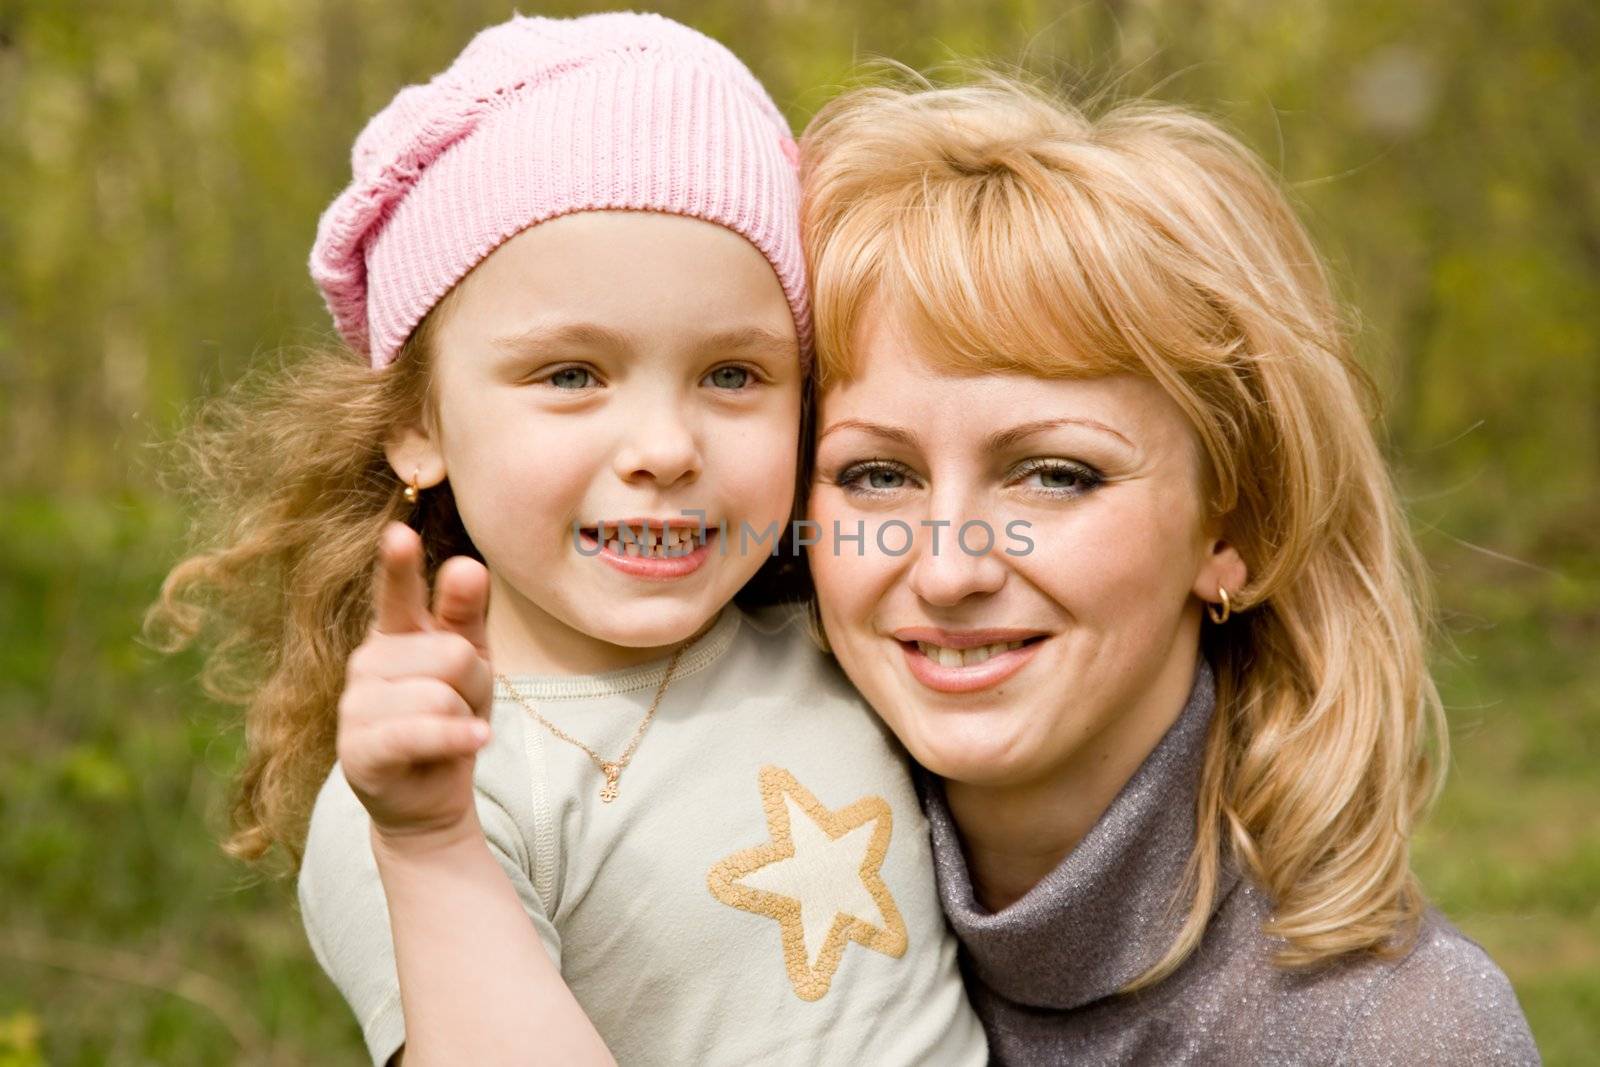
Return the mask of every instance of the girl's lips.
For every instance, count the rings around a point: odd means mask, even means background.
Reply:
[[[921,651],[915,642],[899,641],[910,672],[922,684],[935,691],[947,693],[963,693],[989,688],[1015,675],[1034,655],[1045,639],[1030,641],[1021,647],[991,655],[986,661],[969,666],[947,667],[931,659]]]
[[[632,556],[616,552],[601,544],[589,530],[579,531],[584,553],[588,558],[601,560],[617,570],[634,577],[658,580],[670,580],[686,576],[698,570],[710,556],[713,543],[718,533],[717,528],[707,528],[704,543],[685,555],[661,557]]]

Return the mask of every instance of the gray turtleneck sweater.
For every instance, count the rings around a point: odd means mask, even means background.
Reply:
[[[1115,994],[1168,948],[1180,924],[1167,908],[1193,844],[1196,797],[1207,728],[1214,706],[1213,672],[1202,656],[1188,702],[1173,726],[1078,846],[1023,898],[996,914],[977,903],[958,834],[937,780],[923,782],[943,906],[961,942],[963,968],[973,1000],[990,1036],[992,1063],[1021,1065],[1164,1064],[1295,1065],[1538,1064],[1539,1056],[1514,991],[1487,953],[1431,908],[1414,949],[1404,959],[1351,958],[1310,974],[1281,972],[1270,964],[1275,942],[1261,931],[1271,903],[1251,881],[1226,870],[1203,942],[1178,970],[1153,987],[1124,997]]]

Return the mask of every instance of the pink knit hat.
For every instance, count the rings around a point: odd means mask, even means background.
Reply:
[[[452,65],[426,85],[405,87],[360,133],[352,153],[353,180],[321,216],[310,269],[343,338],[377,367],[388,365],[422,317],[466,274],[505,240],[536,223],[581,210],[626,209],[666,212],[713,221],[744,236],[769,259],[791,307],[804,361],[810,349],[809,303],[799,233],[798,153],[787,123],[759,82],[728,49],[694,30],[655,14],[607,13],[572,19],[517,17],[478,33]]]

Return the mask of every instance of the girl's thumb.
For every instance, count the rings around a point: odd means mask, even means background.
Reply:
[[[448,560],[439,568],[435,583],[434,616],[438,626],[466,637],[486,659],[488,651],[486,619],[489,593],[489,577],[486,568],[476,560],[458,556]]]

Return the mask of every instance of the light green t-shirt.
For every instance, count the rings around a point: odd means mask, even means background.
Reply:
[[[986,1040],[961,986],[954,942],[938,904],[927,828],[902,751],[835,665],[809,641],[799,612],[774,610],[751,616],[732,606],[686,651],[612,803],[600,802],[603,776],[583,751],[553,736],[502,690],[495,695],[492,741],[478,754],[475,773],[478,813],[486,836],[551,956],[620,1064],[983,1064]],[[374,1063],[383,1065],[404,1042],[404,1027],[386,903],[370,845],[368,817],[336,764],[317,797],[298,885],[302,916],[314,954],[355,1011]],[[610,760],[620,754],[660,684],[666,660],[596,676],[516,677],[511,680],[545,717]]]

